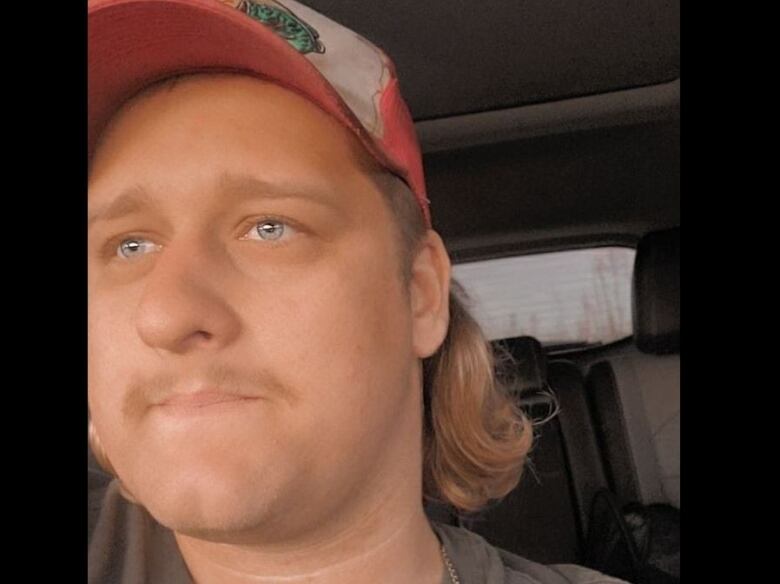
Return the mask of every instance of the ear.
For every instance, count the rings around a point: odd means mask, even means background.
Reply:
[[[451,270],[451,263],[441,237],[434,230],[429,230],[418,248],[411,270],[410,291],[410,300],[412,312],[412,332],[413,348],[418,358],[427,358],[436,352],[445,339],[449,323],[449,301]]]

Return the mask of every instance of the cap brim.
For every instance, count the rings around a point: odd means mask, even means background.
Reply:
[[[126,100],[153,83],[179,74],[210,71],[234,71],[270,80],[303,95],[352,131],[379,163],[393,170],[393,166],[333,87],[308,60],[269,28],[248,18],[238,10],[218,3],[193,0],[98,0],[89,4],[88,13],[88,150],[91,157],[101,131],[109,119]]]

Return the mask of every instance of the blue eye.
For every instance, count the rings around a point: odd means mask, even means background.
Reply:
[[[251,230],[244,236],[244,239],[253,239],[272,242],[280,240],[286,233],[289,237],[289,232],[294,230],[291,226],[282,221],[273,219],[266,219],[256,222]]]
[[[277,240],[284,234],[285,226],[283,223],[276,221],[264,221],[256,224],[256,230],[260,238],[266,240]]]
[[[143,255],[146,253],[159,249],[159,246],[147,240],[141,239],[125,239],[117,247],[117,256],[124,259],[132,259]]]

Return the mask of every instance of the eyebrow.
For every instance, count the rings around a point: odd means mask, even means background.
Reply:
[[[333,192],[318,185],[309,185],[292,181],[282,182],[269,181],[245,174],[222,173],[217,181],[217,188],[221,194],[237,202],[253,199],[303,199],[339,211]],[[140,211],[146,208],[153,208],[159,205],[141,185],[135,185],[125,190],[109,203],[100,206],[88,214],[87,227],[91,228],[96,222],[115,220]]]
[[[137,185],[129,188],[124,191],[109,203],[99,207],[89,213],[87,224],[88,229],[98,221],[105,221],[118,219],[130,214],[138,212],[147,207],[153,207],[155,203],[146,190]]]
[[[338,210],[340,208],[336,201],[337,197],[333,190],[320,184],[308,184],[304,182],[298,182],[292,179],[278,182],[265,180],[252,175],[244,174],[223,173],[218,180],[218,189],[226,196],[239,200],[258,198],[281,199],[301,199]]]

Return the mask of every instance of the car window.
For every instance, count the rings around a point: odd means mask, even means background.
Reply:
[[[538,338],[544,345],[561,348],[605,344],[630,336],[632,332],[631,309],[631,283],[635,250],[627,247],[600,247],[520,256],[457,264],[453,268],[454,275],[469,295],[474,314],[490,340],[494,340],[528,335]]]

